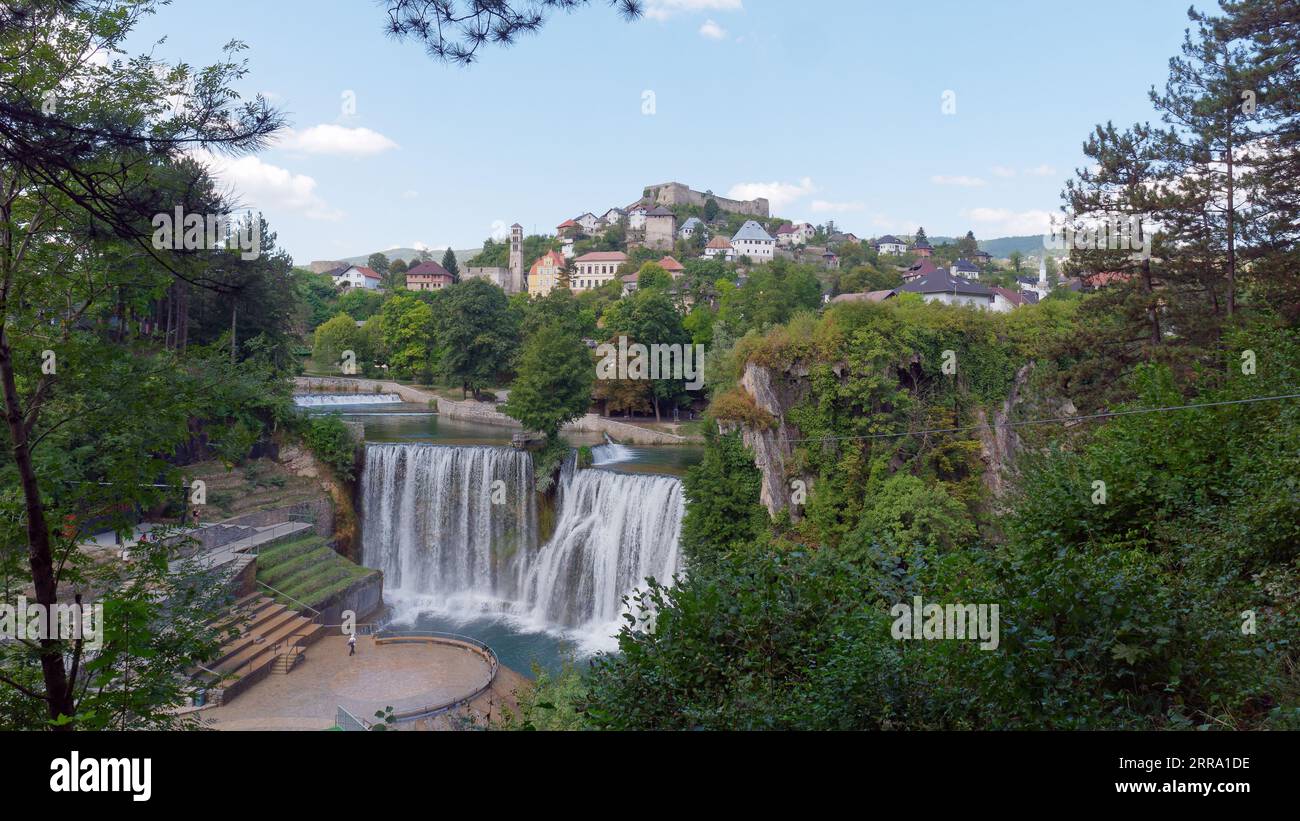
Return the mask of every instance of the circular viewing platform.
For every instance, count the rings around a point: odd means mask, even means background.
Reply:
[[[227,704],[202,711],[199,716],[206,727],[224,730],[308,730],[333,728],[340,707],[368,724],[382,722],[374,714],[390,707],[398,724],[456,710],[490,688],[500,668],[494,653],[484,644],[468,638],[444,634],[409,632],[358,637],[356,655],[349,655],[346,635],[330,635],[308,646],[303,661],[286,675],[270,675]]]

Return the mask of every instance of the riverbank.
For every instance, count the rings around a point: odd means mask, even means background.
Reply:
[[[361,394],[380,393],[395,393],[406,402],[427,405],[446,417],[523,430],[522,426],[515,420],[498,411],[492,403],[450,400],[431,391],[392,381],[346,377],[323,377],[299,376],[294,379],[296,391],[311,393],[352,392]],[[563,431],[602,434],[622,443],[637,445],[677,445],[702,443],[703,437],[696,435],[680,435],[590,413],[564,426]]]

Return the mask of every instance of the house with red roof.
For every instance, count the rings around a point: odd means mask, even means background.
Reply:
[[[671,256],[665,256],[656,263],[665,270],[674,280],[683,275],[685,269],[683,265]]]
[[[719,235],[712,238],[706,246],[703,253],[706,258],[720,258],[726,261],[731,261],[734,257],[734,251],[730,239],[724,236]]]
[[[421,291],[440,290],[451,285],[455,280],[454,276],[439,264],[431,261],[425,261],[409,269],[405,275],[406,289],[412,291]]]
[[[360,288],[374,290],[379,289],[382,283],[382,278],[380,274],[365,266],[350,265],[331,274],[334,286],[341,289]]]
[[[548,294],[559,285],[566,262],[564,255],[556,251],[549,251],[534,262],[530,268],[528,275],[528,292],[530,296],[544,296]]]

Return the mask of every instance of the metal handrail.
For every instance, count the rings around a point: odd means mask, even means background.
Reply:
[[[322,612],[271,586],[261,581],[256,581],[258,585],[271,591],[277,595],[281,596],[313,613],[311,623],[315,624],[319,624],[318,620],[323,616]]]
[[[489,662],[489,672],[485,682],[472,693],[448,702],[413,709],[394,714],[394,720],[401,722],[430,718],[469,703],[491,687],[499,670],[500,664],[496,653],[484,642],[469,636],[441,631],[417,630],[383,630],[375,636],[377,640],[386,638],[395,639],[407,638],[418,639],[423,638],[448,639],[468,644],[484,652]]]

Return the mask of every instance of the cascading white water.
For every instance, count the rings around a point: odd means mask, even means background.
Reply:
[[[630,460],[633,456],[633,451],[629,448],[614,441],[606,434],[606,444],[596,446],[591,449],[592,455],[592,463],[597,466],[617,463]]]
[[[529,565],[522,584],[524,599],[534,617],[545,622],[599,629],[615,625],[623,610],[622,597],[651,577],[668,584],[679,569],[679,536],[684,509],[680,481],[672,477],[622,473],[592,469],[573,472],[564,483],[560,516],[553,536]]]
[[[403,400],[397,393],[378,394],[372,393],[367,394],[357,393],[355,394],[307,394],[294,396],[295,405],[299,407],[313,407],[343,405],[400,404]]]
[[[554,535],[539,546],[532,460],[526,452],[496,447],[456,447],[402,444],[368,445],[361,483],[362,563],[385,571],[385,588],[394,600],[414,607],[476,616],[486,611],[510,615],[534,627],[580,633],[600,644],[617,630],[624,596],[651,576],[668,584],[679,569],[679,536],[684,509],[680,482],[673,477],[574,469],[570,460],[561,474],[557,496],[558,512]],[[500,504],[491,504],[495,481],[496,489]]]
[[[365,466],[361,479],[362,563],[385,572],[385,586],[391,591],[413,595],[434,593],[443,597],[513,599],[515,575],[509,571],[517,555],[528,551],[536,543],[536,512],[531,459],[526,452],[500,447],[451,447],[407,444],[372,444],[367,447]]]

